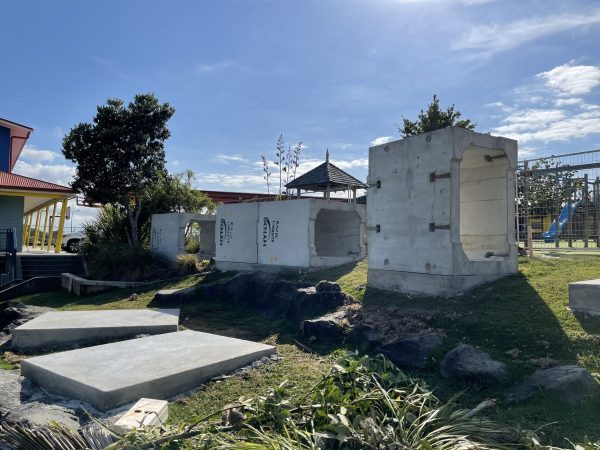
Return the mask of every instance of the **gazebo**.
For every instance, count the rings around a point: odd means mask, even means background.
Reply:
[[[286,189],[295,189],[299,198],[302,190],[314,192],[323,192],[324,198],[329,199],[331,192],[344,191],[351,191],[353,202],[356,203],[357,193],[357,189],[366,189],[368,186],[333,164],[329,160],[329,152],[327,149],[326,156],[326,161],[318,166],[295,179],[285,185]]]

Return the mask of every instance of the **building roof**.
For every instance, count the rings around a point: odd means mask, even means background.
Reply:
[[[22,190],[29,191],[57,192],[60,193],[73,194],[76,192],[69,187],[68,187],[35,179],[11,173],[3,172],[0,171],[0,189]]]
[[[33,130],[33,128],[2,118],[0,118],[0,126],[10,129],[10,147],[9,170],[12,171],[22,151],[29,136]]]
[[[253,201],[268,200],[274,200],[278,197],[273,194],[242,192],[211,191],[207,190],[200,190],[204,193],[215,203],[225,204],[230,203],[237,203]]]
[[[332,191],[341,190],[347,190],[350,188],[367,188],[368,186],[359,180],[345,172],[333,164],[329,162],[329,152],[326,153],[326,161],[317,167],[302,175],[285,185],[286,188],[296,188],[315,191],[324,191],[328,189]]]

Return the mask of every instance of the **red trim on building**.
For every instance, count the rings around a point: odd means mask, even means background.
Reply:
[[[17,190],[40,191],[48,192],[75,193],[71,188],[64,186],[10,173],[0,171],[0,189],[13,189]]]

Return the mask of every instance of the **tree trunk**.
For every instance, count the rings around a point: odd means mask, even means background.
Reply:
[[[141,211],[141,203],[138,201],[133,211],[128,208],[127,214],[129,222],[131,239],[130,243],[131,247],[136,249],[140,247],[139,233],[138,226],[138,222]]]

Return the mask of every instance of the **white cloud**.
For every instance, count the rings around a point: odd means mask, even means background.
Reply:
[[[392,141],[396,139],[395,137],[389,136],[384,136],[376,138],[370,142],[371,146],[375,146],[384,144]]]
[[[581,138],[591,134],[600,134],[600,111],[596,110],[592,111],[574,114],[564,118],[548,123],[540,123],[539,126],[531,126],[528,128],[501,131],[503,127],[496,128],[494,132],[517,140],[522,143],[537,141],[545,142],[558,141],[567,141],[572,139]]]
[[[52,161],[61,156],[56,152],[49,150],[45,150],[39,149],[33,145],[27,144],[23,149],[19,157],[34,162]]]
[[[506,124],[498,127],[494,131],[500,134],[508,134],[522,131],[539,129],[559,120],[564,119],[566,115],[565,111],[561,110],[545,109],[527,109],[514,112],[501,121]]]
[[[233,162],[244,163],[248,162],[248,160],[242,156],[238,154],[235,155],[217,154],[215,158],[218,161],[222,163],[228,163]]]
[[[218,61],[220,62],[210,63],[200,63],[196,65],[196,71],[199,73],[212,73],[226,69],[232,68],[236,65],[233,61],[229,60]]]
[[[64,164],[58,164],[54,165],[46,164],[42,164],[39,162],[29,163],[19,159],[15,165],[14,173],[25,176],[49,182],[67,186],[72,181],[75,174],[75,167]]]
[[[558,95],[565,96],[571,96],[587,94],[591,92],[593,88],[600,85],[600,68],[595,66],[585,66],[581,65],[577,66],[568,63],[557,67],[549,71],[538,74],[537,77],[544,80],[547,86],[553,89]]]
[[[581,138],[593,134],[600,134],[600,105],[585,103],[579,95],[588,94],[600,84],[600,68],[595,66],[577,66],[570,62],[536,75],[537,83],[517,87],[512,91],[516,98],[512,107],[507,107],[503,102],[497,102],[506,115],[500,120],[500,124],[492,131],[496,134],[516,139],[521,143],[564,141]],[[522,107],[531,103],[542,104],[545,108]],[[532,96],[539,100],[531,102]]]
[[[550,16],[529,18],[509,23],[496,23],[473,26],[452,43],[453,50],[475,50],[481,55],[488,56],[494,53],[512,49],[539,38],[566,31],[600,24],[600,8],[586,13],[572,14],[559,14]]]
[[[569,106],[578,104],[582,103],[583,100],[580,98],[567,98],[563,99],[559,99],[555,100],[554,104],[558,107]]]
[[[519,147],[518,150],[518,156],[520,159],[524,158],[528,158],[532,157],[535,153],[537,149],[533,147],[523,146],[525,147]]]

